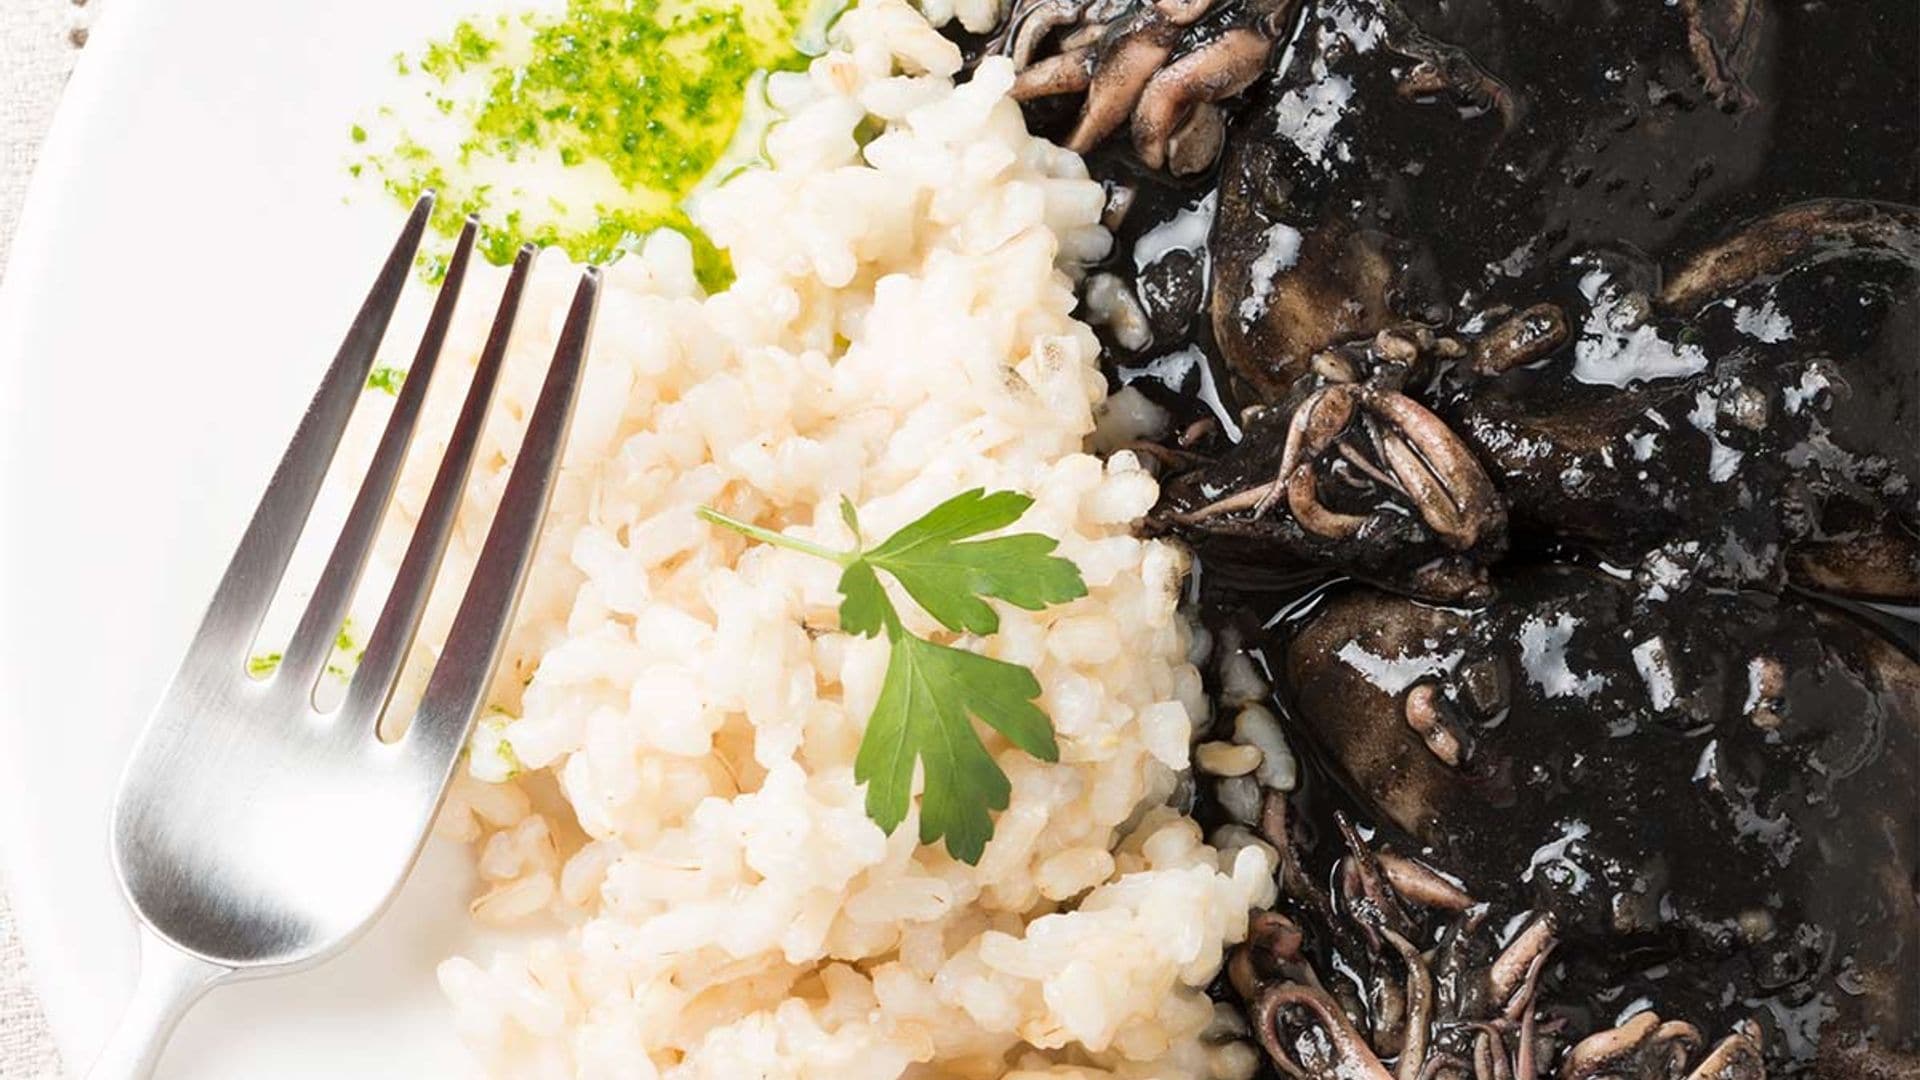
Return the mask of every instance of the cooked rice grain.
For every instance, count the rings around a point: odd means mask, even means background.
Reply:
[[[839,50],[769,87],[786,120],[767,139],[774,167],[742,174],[707,196],[697,216],[732,256],[738,283],[720,296],[700,296],[684,239],[663,233],[611,270],[561,488],[495,699],[441,820],[442,833],[474,844],[482,883],[476,918],[531,926],[530,944],[489,957],[447,959],[440,979],[486,1074],[522,1078],[1238,1077],[1248,1055],[1200,1041],[1215,1012],[1202,991],[1273,887],[1270,849],[1250,843],[1223,857],[1165,802],[1206,705],[1177,603],[1185,555],[1129,531],[1156,498],[1156,483],[1127,452],[1103,461],[1084,452],[1104,391],[1093,333],[1073,319],[1072,267],[1105,253],[1101,191],[1075,156],[1026,133],[1005,61],[989,60],[958,87],[959,52],[902,0],[867,0],[838,23]],[[1061,741],[1061,763],[1041,764],[989,733],[989,746],[1013,782],[1012,802],[977,868],[917,844],[914,818],[888,838],[865,815],[851,765],[886,664],[885,644],[836,632],[836,567],[700,523],[701,504],[833,546],[852,542],[834,507],[849,496],[871,535],[883,535],[969,487],[1024,490],[1037,500],[1019,527],[1055,535],[1091,586],[1087,598],[1037,614],[1002,608],[1002,632],[970,647],[1034,668]],[[470,560],[538,386],[539,364],[518,363],[505,381],[453,565]],[[550,351],[572,282],[568,266],[543,257],[530,290],[515,355]],[[478,354],[487,302],[467,301],[453,356]],[[428,430],[444,439],[456,402],[434,396]],[[940,632],[909,603],[901,607],[915,633]],[[855,130],[871,116],[886,129],[862,147]],[[425,486],[410,479],[400,505],[416,512]]]

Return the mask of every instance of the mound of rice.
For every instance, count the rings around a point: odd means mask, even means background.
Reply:
[[[739,281],[723,295],[701,296],[684,239],[664,233],[611,269],[563,481],[499,688],[441,821],[442,833],[475,844],[485,886],[472,911],[483,923],[529,927],[526,942],[489,957],[447,959],[439,977],[485,1073],[516,1078],[1249,1077],[1253,1050],[1220,1037],[1204,988],[1274,888],[1270,853],[1257,845],[1220,853],[1164,803],[1187,764],[1191,728],[1207,707],[1176,606],[1186,562],[1180,549],[1131,535],[1157,488],[1133,456],[1084,453],[1104,391],[1093,333],[1073,319],[1072,267],[1106,251],[1102,191],[1075,156],[1026,133],[1005,62],[990,61],[957,87],[960,53],[902,0],[868,0],[838,23],[839,50],[769,86],[784,121],[768,136],[773,168],[741,174],[705,199],[698,217],[732,257]],[[836,567],[700,523],[700,504],[834,546],[852,543],[834,508],[849,496],[871,535],[885,535],[958,490],[1019,489],[1037,500],[1018,528],[1056,535],[1092,590],[1085,599],[1037,614],[1002,608],[1002,632],[969,646],[1034,669],[1063,749],[1059,765],[1042,764],[987,733],[1014,794],[978,867],[917,844],[915,817],[889,838],[865,816],[851,765],[886,664],[885,644],[836,632]],[[484,450],[472,511],[495,502],[542,371],[538,359],[512,365]],[[575,275],[558,257],[541,260],[515,342],[517,356],[549,354]],[[492,299],[477,282],[449,357],[477,355]],[[453,395],[433,394],[425,443],[452,427]],[[465,514],[454,569],[476,549],[486,514]],[[424,500],[424,476],[401,492],[403,517]],[[939,630],[903,601],[915,633]]]

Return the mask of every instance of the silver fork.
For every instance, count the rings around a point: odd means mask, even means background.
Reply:
[[[248,674],[247,657],[304,527],[405,283],[431,210],[431,194],[417,203],[281,460],[229,564],[183,662],[132,753],[116,801],[111,838],[116,872],[140,921],[141,975],[123,1020],[88,1074],[95,1080],[148,1077],[179,1018],[207,989],[230,979],[282,973],[321,961],[343,948],[384,909],[415,862],[500,657],[554,483],[577,393],[599,288],[599,272],[589,267],[580,282],[494,521],[418,706],[401,736],[385,742],[378,733],[441,562],[507,349],[534,252],[528,247],[517,258],[443,460],[361,661],[337,710],[320,711],[313,697],[399,475],[474,247],[475,223],[463,230],[410,370],[348,516],[276,671],[263,680]]]

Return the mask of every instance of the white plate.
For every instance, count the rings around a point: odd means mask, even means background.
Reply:
[[[180,654],[244,519],[400,219],[397,208],[366,195],[347,205],[346,130],[360,113],[394,91],[391,56],[448,27],[471,0],[330,0],[326,3],[261,3],[256,0],[115,0],[96,29],[45,148],[0,297],[0,830],[6,880],[47,1013],[70,1068],[82,1072],[132,987],[132,923],[111,876],[106,843],[110,792],[130,741]],[[305,975],[218,989],[183,1024],[161,1075],[176,1078],[412,1078],[458,1074],[462,1060],[432,978],[435,961],[467,941],[465,856],[436,845],[394,909],[341,959]]]

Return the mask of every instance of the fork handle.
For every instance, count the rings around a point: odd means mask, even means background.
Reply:
[[[140,927],[140,970],[135,990],[115,1030],[88,1073],[88,1080],[144,1080],[153,1074],[170,1035],[188,1008],[213,986],[234,974],[233,969],[206,961],[175,948],[142,923]]]

